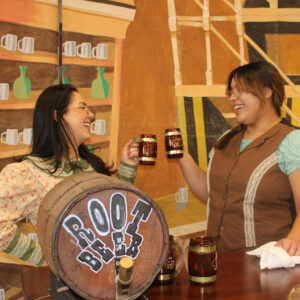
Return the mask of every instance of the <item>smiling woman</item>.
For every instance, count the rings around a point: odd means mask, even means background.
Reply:
[[[63,118],[64,118],[74,139],[75,144],[78,146],[83,143],[90,138],[90,127],[91,123],[94,119],[94,115],[89,109],[87,105],[81,95],[77,91],[72,93],[71,101]],[[78,156],[78,153],[72,153],[75,158]]]
[[[28,237],[17,230],[17,221],[27,218],[35,227],[40,204],[46,194],[59,182],[73,175],[96,172],[109,176],[114,173],[113,166],[105,164],[101,158],[91,153],[84,143],[90,136],[90,125],[94,117],[84,100],[73,85],[62,84],[46,88],[37,99],[33,119],[33,131],[32,150],[30,154],[24,157],[18,162],[7,165],[0,173],[0,206],[1,210],[0,221],[0,251],[4,251],[21,259],[37,265],[43,264],[44,258],[40,246]],[[137,169],[137,162],[134,158],[138,156],[137,145],[130,140],[123,149],[121,161],[117,176],[121,179],[132,183]]]
[[[233,69],[228,78],[227,95],[237,116],[237,120],[240,124],[225,134],[215,143],[210,160],[207,174],[197,166],[189,154],[185,153],[183,158],[179,159],[179,163],[192,190],[200,199],[207,201],[208,212],[207,229],[207,235],[216,238],[218,251],[227,251],[259,246],[270,241],[278,241],[277,245],[281,246],[291,255],[300,255],[300,189],[299,185],[300,177],[300,131],[284,123],[280,116],[280,109],[284,99],[284,82],[275,67],[266,62],[255,62]]]

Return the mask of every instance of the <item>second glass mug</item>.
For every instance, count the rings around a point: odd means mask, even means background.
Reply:
[[[183,240],[179,238],[175,238],[173,235],[169,235],[169,249],[167,258],[162,268],[156,277],[154,283],[157,284],[164,285],[173,283],[174,280],[176,276],[181,270],[183,266],[184,262],[184,256],[183,258],[184,253],[183,248]]]
[[[170,128],[165,130],[165,147],[166,153],[168,158],[179,158],[183,157],[183,141],[181,132],[180,128]]]
[[[155,165],[156,158],[157,154],[157,142],[156,135],[152,134],[141,134],[140,138],[138,139],[137,140],[139,144],[139,164],[142,165]]]
[[[216,245],[214,239],[210,237],[203,235],[191,238],[189,242],[189,246],[185,245],[185,253],[188,248],[188,261],[185,255],[185,265],[187,270],[189,274],[189,279],[191,284],[199,285],[204,286],[210,285],[216,282],[217,262],[217,258]]]

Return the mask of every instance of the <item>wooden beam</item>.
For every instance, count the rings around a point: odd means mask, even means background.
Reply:
[[[109,162],[114,162],[116,165],[118,161],[118,148],[119,126],[120,115],[121,93],[121,85],[122,63],[123,45],[124,41],[121,39],[116,39],[115,58],[115,67],[114,78],[113,93],[111,119],[110,138]]]
[[[66,8],[74,10],[91,14],[104,15],[106,16],[130,21],[134,21],[135,11],[135,6],[130,7],[132,8],[119,6],[113,4],[92,2],[90,0],[89,2],[81,0],[63,0],[63,8]],[[33,0],[36,2],[44,3],[52,5],[57,5],[57,0]]]
[[[226,85],[219,85],[216,84],[212,85],[181,85],[175,86],[175,90],[176,96],[186,96],[193,97],[197,96],[202,97],[220,97],[224,98],[226,97],[225,92],[226,94]],[[286,93],[286,97],[291,98],[299,98],[299,94],[292,88],[286,84],[285,89]],[[299,90],[300,90],[300,85],[296,85],[295,87]]]
[[[175,86],[175,90],[176,96],[188,96],[192,97],[196,96],[203,97],[225,97],[225,85],[182,85],[178,86]]]
[[[273,22],[277,21],[288,22],[300,22],[300,8],[241,8],[241,18],[242,22]],[[177,16],[178,21],[182,21],[187,22],[184,26],[188,26],[188,22],[191,22],[190,26],[193,26],[193,22],[202,22],[203,19],[202,16]],[[210,21],[229,21],[236,22],[238,16],[234,15],[230,15],[226,16],[209,16]]]
[[[266,8],[262,7],[264,8],[243,8],[242,11],[242,18],[243,22],[274,22],[278,21],[285,22],[300,22],[300,8]]]

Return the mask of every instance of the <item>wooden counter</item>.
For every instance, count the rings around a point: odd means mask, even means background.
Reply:
[[[300,284],[300,265],[294,268],[269,270],[260,270],[258,258],[248,255],[244,252],[227,252],[229,253],[218,254],[218,265],[217,280],[216,284],[203,288],[189,283],[188,274],[184,268],[176,278],[174,283],[170,285],[152,285],[139,300],[144,300],[148,299],[153,300],[172,300],[212,299],[237,300],[263,300],[267,299],[278,300],[288,299],[289,294],[291,290],[296,284]],[[23,277],[24,291],[28,300],[35,299],[47,295],[47,288],[49,285],[49,272],[48,268],[43,267],[41,268],[25,268],[23,271]]]

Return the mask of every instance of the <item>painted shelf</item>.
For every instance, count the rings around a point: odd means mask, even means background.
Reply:
[[[100,145],[104,150],[104,160],[109,161],[117,161],[119,117],[121,98],[121,83],[122,65],[123,45],[128,25],[134,20],[136,8],[133,0],[119,0],[102,3],[80,0],[64,0],[62,9],[63,31],[73,42],[73,36],[76,42],[83,35],[95,36],[98,40],[102,39],[107,42],[109,48],[107,59],[103,59],[75,57],[62,56],[62,65],[75,66],[108,67],[106,79],[110,87],[110,93],[107,99],[93,99],[89,83],[85,83],[86,88],[78,88],[78,90],[89,106],[94,107],[105,106],[98,114],[106,120],[108,128],[107,135],[103,136],[93,135],[86,145]],[[1,15],[1,21],[10,24],[32,27],[32,31],[37,27],[41,30],[59,31],[58,25],[59,13],[57,0],[7,0],[1,3],[2,10],[8,13]],[[45,51],[45,47],[37,49],[33,54],[26,54],[19,51],[9,51],[5,49],[0,49],[0,59],[5,61],[20,62],[43,64],[58,65],[58,54],[49,48],[49,52]],[[36,101],[42,90],[32,90],[29,99],[16,99],[11,90],[8,100],[0,100],[0,110],[11,110],[34,109]],[[8,158],[23,155],[30,152],[30,147],[22,145],[11,146],[4,144],[0,144],[0,158]],[[10,91],[12,86],[10,81]]]
[[[1,101],[0,106],[0,110],[11,110],[30,109],[34,109],[35,105],[35,102],[21,103],[2,103]],[[108,99],[90,99],[92,100],[87,99],[86,101],[88,105],[89,106],[93,107],[100,106],[111,106],[112,104],[112,100]]]
[[[2,145],[1,143],[0,150],[0,159],[8,158],[12,157],[21,156],[29,153],[30,151],[30,146],[18,145],[14,146]]]
[[[135,14],[135,6],[132,0],[123,0],[119,3],[118,1],[111,1],[111,4],[105,3],[92,3],[81,0],[63,0],[63,9],[64,31],[79,32],[92,35],[99,35],[100,30],[102,36],[114,37],[121,39],[125,38],[128,25],[134,20]],[[2,18],[3,21],[8,22],[47,29],[58,31],[58,22],[53,22],[53,18],[58,19],[58,0],[33,0],[21,1],[11,0],[9,1],[2,1],[1,6],[1,10],[6,12]],[[24,6],[26,9],[26,13],[20,14],[20,12],[24,12]],[[80,20],[80,26],[78,26],[78,20]],[[38,20],[35,16],[39,16]]]
[[[19,145],[9,145],[1,144],[0,147],[0,159],[10,158],[13,157],[25,155],[31,152],[30,151],[31,146]],[[84,144],[89,145],[98,145],[103,147],[107,147],[109,146],[110,138],[109,136],[100,136],[92,135],[92,137]]]
[[[58,57],[56,54],[52,54],[48,52],[34,52],[34,54],[20,54],[15,51],[14,52],[4,51],[0,49],[0,59],[4,60],[15,61],[27,62],[42,63],[46,63],[51,64],[58,65]],[[108,60],[103,60],[91,58],[80,58],[76,57],[76,58],[63,57],[63,64],[65,65],[74,64],[78,65],[87,66],[114,67],[114,61]]]
[[[181,85],[175,86],[175,90],[176,96],[181,96],[202,97],[221,97],[225,98],[226,96],[226,87],[227,86],[223,85],[213,84],[215,85]],[[286,85],[285,86],[286,97],[292,97],[290,98],[299,97],[300,93],[300,85],[295,85],[293,90],[292,86]]]
[[[92,136],[86,143],[85,141],[85,145],[97,145],[106,144],[110,142],[110,137],[108,136],[100,136],[92,135]]]
[[[34,109],[36,101],[36,100],[42,91],[40,90],[36,90],[38,91],[32,91],[30,94],[30,98],[28,99],[17,99],[13,96],[13,92],[9,92],[9,100],[1,100],[0,103],[0,110],[11,110],[30,109]],[[93,99],[91,98],[90,89],[86,88],[79,88],[78,90],[79,92],[86,101],[88,105],[93,107],[100,106],[111,106],[112,104],[112,99]]]

